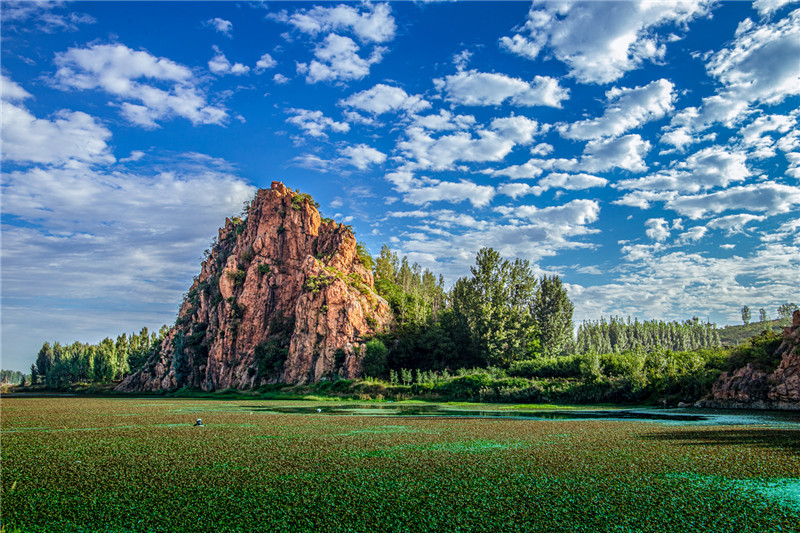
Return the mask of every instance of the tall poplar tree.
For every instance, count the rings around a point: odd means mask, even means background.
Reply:
[[[550,358],[565,354],[573,338],[574,327],[572,318],[574,307],[559,277],[555,275],[551,277],[545,276],[540,279],[539,288],[533,300],[531,312],[538,326],[540,337],[541,350],[544,357]],[[614,328],[612,334],[616,343],[624,344],[627,331],[623,328]]]

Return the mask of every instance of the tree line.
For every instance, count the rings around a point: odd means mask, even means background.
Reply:
[[[658,320],[639,322],[637,318],[632,323],[630,317],[626,321],[620,317],[612,317],[608,320],[602,318],[597,321],[584,321],[578,328],[574,352],[578,354],[596,353],[600,354],[621,352],[640,349],[647,351],[662,349],[677,351],[691,351],[704,348],[719,347],[721,343],[716,326],[710,323],[702,323],[697,316],[682,323],[676,321],[670,322]]]
[[[121,379],[129,372],[143,366],[152,353],[159,350],[161,341],[169,329],[164,325],[158,334],[149,332],[146,326],[137,333],[118,335],[116,339],[106,338],[96,344],[88,344],[79,342],[63,345],[58,342],[45,342],[40,349],[31,368],[31,384],[44,384],[53,388],[81,382],[106,383]]]

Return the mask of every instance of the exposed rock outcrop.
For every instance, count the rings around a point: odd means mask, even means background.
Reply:
[[[388,303],[374,292],[372,273],[361,263],[354,235],[348,227],[327,219],[322,219],[311,197],[291,190],[279,182],[273,182],[271,188],[259,190],[249,207],[246,219],[227,219],[180,309],[176,323],[143,369],[125,379],[116,389],[124,391],[157,390],[188,386],[211,390],[229,388],[243,389],[274,382],[299,383],[313,382],[336,375],[346,378],[358,377],[361,372],[363,340],[391,326],[392,316]]]
[[[800,309],[793,313],[792,325],[784,329],[782,342],[775,353],[782,358],[776,370],[770,373],[761,370],[750,364],[731,373],[723,373],[713,387],[712,398],[698,402],[702,407],[712,407],[774,409],[785,409],[800,410]]]

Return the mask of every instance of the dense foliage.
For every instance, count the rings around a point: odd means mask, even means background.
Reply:
[[[398,323],[396,330],[384,336],[383,340],[389,351],[386,370],[398,371],[402,368],[437,370],[493,366],[508,367],[513,361],[538,357],[553,357],[564,353],[570,344],[572,332],[572,305],[560,280],[556,277],[535,278],[528,260],[506,260],[491,248],[480,249],[476,257],[476,263],[470,270],[471,275],[458,279],[450,292],[445,291],[443,278],[420,268],[418,264],[409,265],[407,258],[400,259],[385,245],[375,263],[375,290],[388,301],[394,312]]]

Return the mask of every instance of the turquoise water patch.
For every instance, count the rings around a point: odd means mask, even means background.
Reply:
[[[674,477],[691,481],[695,486],[707,487],[711,490],[725,490],[743,495],[752,501],[763,501],[765,505],[778,505],[789,508],[794,511],[800,511],[800,478],[773,478],[731,479],[723,477],[691,473],[669,474],[668,477]]]

